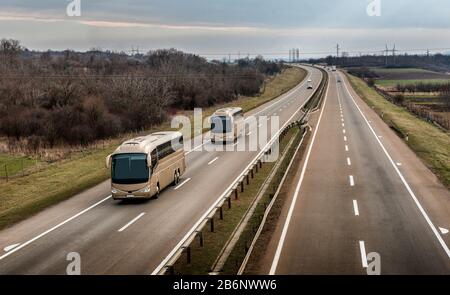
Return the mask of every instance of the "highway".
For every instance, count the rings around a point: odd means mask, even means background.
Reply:
[[[197,146],[196,149],[186,152],[187,170],[177,187],[170,187],[163,191],[158,199],[142,202],[122,202],[111,200],[109,180],[104,182],[59,204],[47,209],[32,217],[0,232],[0,274],[65,274],[68,263],[65,256],[72,251],[81,255],[81,274],[151,274],[160,267],[170,253],[233,182],[246,166],[250,164],[258,152],[254,151],[236,152],[214,151],[208,152]],[[246,116],[252,115],[279,116],[280,127],[301,116],[300,108],[314,91],[306,88],[306,80],[289,92],[249,112]],[[309,74],[307,78],[311,78],[315,87],[319,85],[322,75],[319,70],[307,66]]]
[[[311,118],[310,123],[313,128],[313,136],[301,166],[296,172],[295,179],[268,248],[261,263],[259,273],[264,274],[367,274],[368,258],[369,253],[378,253],[380,258],[380,274],[450,274],[450,236],[446,231],[450,226],[450,193],[409,148],[353,90],[343,74],[338,72],[330,72],[330,82],[326,98],[321,111]],[[338,75],[342,81],[337,83]]]

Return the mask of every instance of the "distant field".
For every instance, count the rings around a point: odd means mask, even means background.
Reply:
[[[379,80],[401,80],[399,81],[406,80],[438,80],[436,81],[445,80],[450,80],[450,75],[443,73],[417,68],[396,68],[392,69],[386,68],[369,68],[374,72],[380,76]]]
[[[394,87],[399,84],[402,85],[410,84],[427,83],[441,84],[450,83],[450,77],[447,79],[410,79],[390,80],[384,79],[376,80],[376,84],[379,86],[384,87]]]

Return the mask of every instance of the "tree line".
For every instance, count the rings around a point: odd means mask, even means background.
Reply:
[[[34,52],[20,46],[17,40],[0,40],[0,135],[12,140],[25,140],[30,149],[34,150],[44,147],[52,147],[60,145],[86,145],[96,140],[112,137],[124,132],[143,130],[161,123],[178,110],[206,107],[235,100],[241,95],[249,96],[258,95],[265,79],[282,71],[284,64],[267,61],[260,57],[253,59],[242,59],[233,64],[217,61],[209,61],[204,58],[172,49],[151,51],[145,54],[131,56],[126,54],[93,49],[82,53],[68,50],[61,52]]]

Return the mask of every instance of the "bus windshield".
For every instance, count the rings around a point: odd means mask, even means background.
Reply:
[[[211,118],[211,131],[214,133],[227,133],[232,131],[232,129],[231,118],[226,116],[215,116]]]
[[[142,153],[135,153],[133,154],[118,154],[113,156],[112,161],[112,168],[111,175],[113,183],[122,184],[135,184],[148,182],[150,176],[149,169],[147,163],[147,155]]]

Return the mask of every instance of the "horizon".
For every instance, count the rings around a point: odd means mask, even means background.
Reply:
[[[100,1],[93,3],[80,0],[80,16],[68,16],[67,6],[74,1],[47,0],[36,3],[28,0],[20,1],[3,0],[0,6],[0,37],[20,40],[22,45],[30,50],[43,51],[51,50],[60,51],[68,49],[81,52],[96,48],[128,53],[137,48],[142,52],[165,48],[174,48],[214,59],[221,59],[230,55],[237,57],[261,55],[272,58],[287,58],[289,49],[298,47],[302,58],[320,57],[336,54],[336,44],[340,44],[342,52],[349,52],[354,54],[384,51],[387,44],[390,49],[395,45],[399,52],[406,50],[416,53],[425,53],[424,43],[430,48],[443,49],[441,53],[447,53],[450,46],[446,40],[450,39],[450,22],[445,11],[450,11],[450,3],[442,0],[424,1],[395,1],[347,0],[336,3],[284,0],[276,3],[266,0],[258,1],[248,0],[241,3],[236,1],[214,1],[194,0],[188,3],[179,0],[163,1],[156,0]],[[369,15],[368,6],[380,2],[379,15]],[[416,52],[412,49],[421,49]]]

